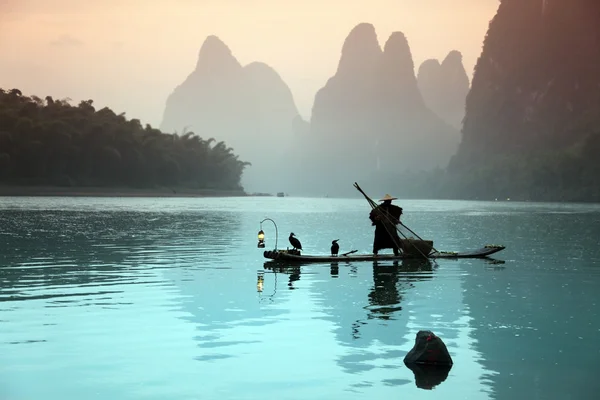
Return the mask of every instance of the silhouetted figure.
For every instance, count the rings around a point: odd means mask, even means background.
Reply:
[[[337,256],[339,251],[339,245],[337,242],[340,240],[338,239],[332,241],[331,251],[331,255],[333,256]]]
[[[384,202],[372,210],[369,217],[375,227],[374,241],[373,246],[373,254],[377,255],[380,249],[393,248],[394,255],[398,256],[401,244],[396,227],[400,222],[400,218],[402,214],[402,208],[392,204],[392,200],[398,199],[386,194],[383,198],[378,201]]]
[[[300,241],[296,238],[294,232],[290,233],[289,240],[290,244],[293,246],[294,250],[302,250],[302,246]]]

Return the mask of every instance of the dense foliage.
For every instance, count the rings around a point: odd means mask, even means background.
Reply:
[[[573,146],[559,150],[539,152],[532,152],[528,155],[507,155],[491,158],[489,162],[477,168],[459,173],[447,173],[441,191],[447,196],[455,198],[502,199],[510,198],[514,200],[553,201],[600,202],[600,158],[596,155],[600,154],[600,132],[594,132]]]
[[[567,2],[558,0],[502,0],[496,15],[490,24],[481,56],[476,65],[471,90],[467,98],[462,142],[457,154],[450,163],[446,184],[451,195],[462,197],[499,198],[518,197],[536,200],[599,200],[597,171],[600,166],[592,149],[598,149],[600,129],[600,26],[600,3],[587,0],[571,0]]]
[[[80,102],[78,106],[71,106],[67,100],[55,100],[48,96],[43,100],[35,96],[26,97],[17,89],[6,91],[0,89],[0,183],[18,185],[94,186],[150,188],[160,186],[175,188],[241,190],[240,181],[244,168],[248,163],[242,162],[224,142],[217,142],[212,138],[205,140],[191,132],[181,135],[164,133],[147,125],[143,127],[138,119],[129,120],[122,114],[118,115],[106,107],[96,111],[91,100]]]
[[[519,155],[507,155],[490,158],[489,162],[473,169],[457,172],[438,169],[432,171],[410,172],[374,177],[371,182],[404,198],[456,199],[481,200],[548,201],[600,202],[600,132],[590,135],[575,145],[564,150],[540,152],[532,152],[529,156]]]

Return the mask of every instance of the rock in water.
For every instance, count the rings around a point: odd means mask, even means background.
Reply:
[[[419,331],[416,336],[415,345],[407,354],[404,359],[404,364],[419,364],[445,366],[453,366],[453,361],[443,341],[432,332],[430,331]]]
[[[430,390],[444,381],[445,381],[453,364],[451,357],[443,341],[431,331],[419,331],[416,336],[415,345],[407,354],[404,359],[404,363],[414,373],[416,386],[420,388]]]

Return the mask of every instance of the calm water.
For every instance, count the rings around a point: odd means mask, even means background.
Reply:
[[[600,369],[600,205],[581,205],[424,201],[402,201],[405,224],[424,237],[433,239],[438,250],[466,250],[489,244],[505,244],[507,249],[495,255],[496,263],[479,260],[441,260],[436,263],[363,263],[317,264],[273,270],[255,244],[260,221],[267,216],[278,222],[280,248],[285,248],[290,230],[302,241],[306,254],[327,253],[331,239],[340,239],[341,251],[370,252],[373,230],[367,217],[369,208],[365,200],[274,198],[214,199],[26,198],[0,198],[0,400],[63,399],[377,399],[400,398],[473,399],[599,399]],[[446,379],[429,391],[417,386],[414,373],[402,362],[419,329],[430,329],[443,338],[455,362]],[[269,249],[274,247],[275,229],[269,221],[263,224]],[[257,275],[264,270],[263,291],[258,290]]]

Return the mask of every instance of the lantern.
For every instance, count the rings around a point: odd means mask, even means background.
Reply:
[[[276,223],[271,219],[270,218],[266,218],[261,221],[260,222],[260,226],[258,234],[258,243],[257,247],[260,248],[265,248],[265,235],[263,230],[262,227],[263,222],[267,221],[271,221],[273,224],[275,228],[275,251],[277,250],[278,238],[278,231]]]

